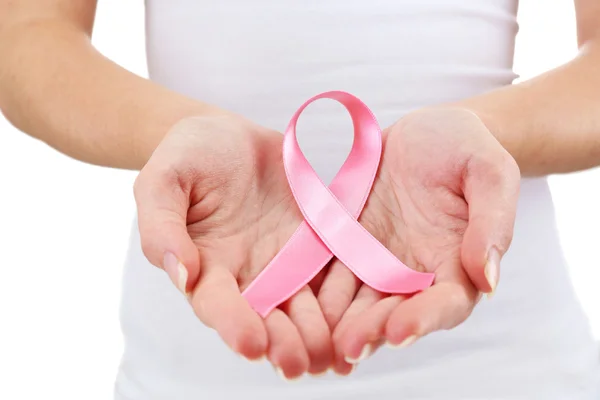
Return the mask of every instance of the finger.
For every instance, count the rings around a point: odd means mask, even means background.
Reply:
[[[493,293],[498,283],[500,260],[509,247],[512,238],[516,214],[520,180],[520,174],[515,162],[508,154],[496,152],[487,157],[474,157],[469,163],[464,182],[464,193],[469,209],[469,219],[461,250],[462,263],[471,280],[479,290],[485,293]]]
[[[325,267],[311,280],[309,284],[308,284],[314,295],[317,296],[325,279],[326,276],[329,269],[328,267]]]
[[[338,343],[341,336],[342,338],[347,330],[351,325],[361,314],[386,296],[388,296],[375,290],[366,285],[362,285],[357,294],[354,300],[343,315],[333,334],[333,338],[334,344]],[[345,354],[337,345],[335,348],[335,357],[333,369],[338,375],[346,375],[352,372],[354,365],[371,355],[373,349],[369,346],[364,346],[359,348],[351,354]]]
[[[356,276],[342,263],[336,259],[332,263],[322,284],[318,296],[318,300],[323,313],[331,331],[333,331],[353,300],[359,287],[360,282]]]
[[[360,359],[362,352],[364,358],[374,353],[379,344],[385,341],[385,328],[390,316],[394,310],[406,297],[402,295],[395,295],[381,299],[374,304],[364,309],[349,322],[342,333],[337,337],[335,342],[337,359],[343,359],[348,362],[356,359]],[[365,348],[369,350],[363,353]]]
[[[159,168],[149,164],[137,177],[134,188],[142,250],[149,261],[154,265],[165,270],[178,289],[187,294],[196,283],[200,272],[200,268],[198,251],[187,230],[187,214],[189,207],[189,196],[182,187],[178,172],[172,169]]]
[[[253,310],[245,299],[241,296],[237,282],[233,275],[225,268],[206,266],[199,281],[189,299],[194,310],[199,319],[209,327],[215,329],[227,345],[234,351],[251,360],[259,359],[265,355],[267,351],[268,341],[267,330],[262,318]]]
[[[305,348],[301,335],[293,323],[283,311],[279,309],[274,309],[265,320],[266,328],[268,333],[269,341],[268,358],[283,379],[294,379],[299,377],[307,371],[309,366],[309,356]]]
[[[317,300],[312,291],[307,285],[282,306],[282,310],[287,314],[291,321],[296,327],[301,337],[309,357],[309,367],[308,372],[312,374],[320,374],[326,371],[332,363],[333,355],[333,348],[330,331]]]
[[[422,292],[415,295],[409,299],[399,303],[390,315],[385,327],[385,336],[389,344],[393,346],[405,346],[414,342],[419,338],[435,331],[451,329],[464,321],[471,313],[477,301],[479,293],[475,287],[469,282],[442,282],[434,285]]]

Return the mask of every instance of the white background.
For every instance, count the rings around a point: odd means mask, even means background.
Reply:
[[[113,381],[122,348],[118,317],[121,270],[135,208],[132,195],[133,173],[95,167],[74,161],[15,130],[0,118],[0,399],[111,399]],[[600,170],[551,178],[566,255],[571,264],[573,279],[583,304],[591,317],[595,334],[600,338],[600,295],[594,290],[600,282],[600,263],[598,259],[600,240]],[[570,1],[522,0],[520,17],[521,28],[518,38],[515,70],[524,79],[567,61],[576,54],[574,14]],[[143,16],[143,1],[104,0],[100,2],[94,42],[104,54],[136,73],[145,75]]]

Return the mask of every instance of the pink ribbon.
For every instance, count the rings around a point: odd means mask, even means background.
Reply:
[[[357,221],[371,190],[378,169],[382,151],[381,131],[375,118],[367,106],[351,94],[339,91],[332,91],[317,95],[303,104],[293,116],[284,135],[283,146],[283,164],[292,193],[304,217],[303,222],[280,251],[242,294],[256,312],[265,317],[276,307],[288,299],[315,277],[334,255],[364,283],[381,292],[393,294],[404,294],[418,292],[433,284],[434,274],[414,271],[402,263]],[[325,186],[304,156],[299,146],[296,135],[296,126],[299,116],[310,103],[323,98],[334,99],[344,105],[350,114],[354,127],[354,143],[349,155],[329,186]]]

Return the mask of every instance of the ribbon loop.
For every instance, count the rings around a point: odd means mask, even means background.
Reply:
[[[286,130],[283,143],[283,164],[292,193],[305,219],[286,244],[242,294],[262,317],[267,316],[271,310],[289,298],[315,277],[334,255],[356,275],[361,281],[379,291],[387,293],[410,293],[422,290],[432,284],[434,276],[429,273],[420,273],[409,268],[400,261],[362,226],[357,220],[369,195],[377,173],[382,151],[381,131],[375,118],[367,106],[354,96],[346,92],[334,91],[320,94],[308,100],[294,114]],[[354,128],[354,142],[348,157],[328,187],[320,179],[301,151],[296,136],[296,126],[299,116],[309,104],[324,97],[340,102],[348,111],[352,119]]]

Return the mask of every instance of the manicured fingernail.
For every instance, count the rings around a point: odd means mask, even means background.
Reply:
[[[345,356],[345,361],[350,364],[356,364],[364,360],[370,356],[372,351],[372,345],[368,342],[363,348],[359,356],[355,359],[349,356]]]
[[[275,367],[275,369],[280,378],[285,381],[289,381],[289,380],[285,375],[282,369],[278,367]]]
[[[328,370],[323,371],[318,373],[311,373],[309,374],[313,377],[320,377],[325,375],[326,373],[327,375]]]
[[[266,359],[266,357],[264,355],[258,358],[254,359],[245,358],[250,362],[252,363],[256,363],[258,364],[263,363]]]
[[[388,342],[387,343],[388,347],[395,348],[395,349],[408,347],[409,346],[413,344],[418,339],[417,335],[411,335],[406,338],[401,342],[399,344],[395,344]]]
[[[283,381],[290,382],[296,381],[302,377],[300,376],[293,378],[287,378],[283,371],[280,367],[275,367],[275,369],[277,373]]]
[[[495,293],[498,284],[500,261],[500,253],[496,247],[491,247],[488,253],[487,261],[485,266],[484,273],[490,287],[491,287],[491,291],[487,295],[488,299],[492,298]]]
[[[181,292],[186,295],[188,294],[186,289],[187,285],[188,274],[187,270],[184,265],[180,262],[174,254],[167,252],[164,257],[163,267],[172,281]]]
[[[336,375],[344,377],[350,374],[355,370],[357,365],[355,364],[351,364],[351,368],[349,372],[346,374],[342,374],[337,371],[334,370],[334,372]]]

